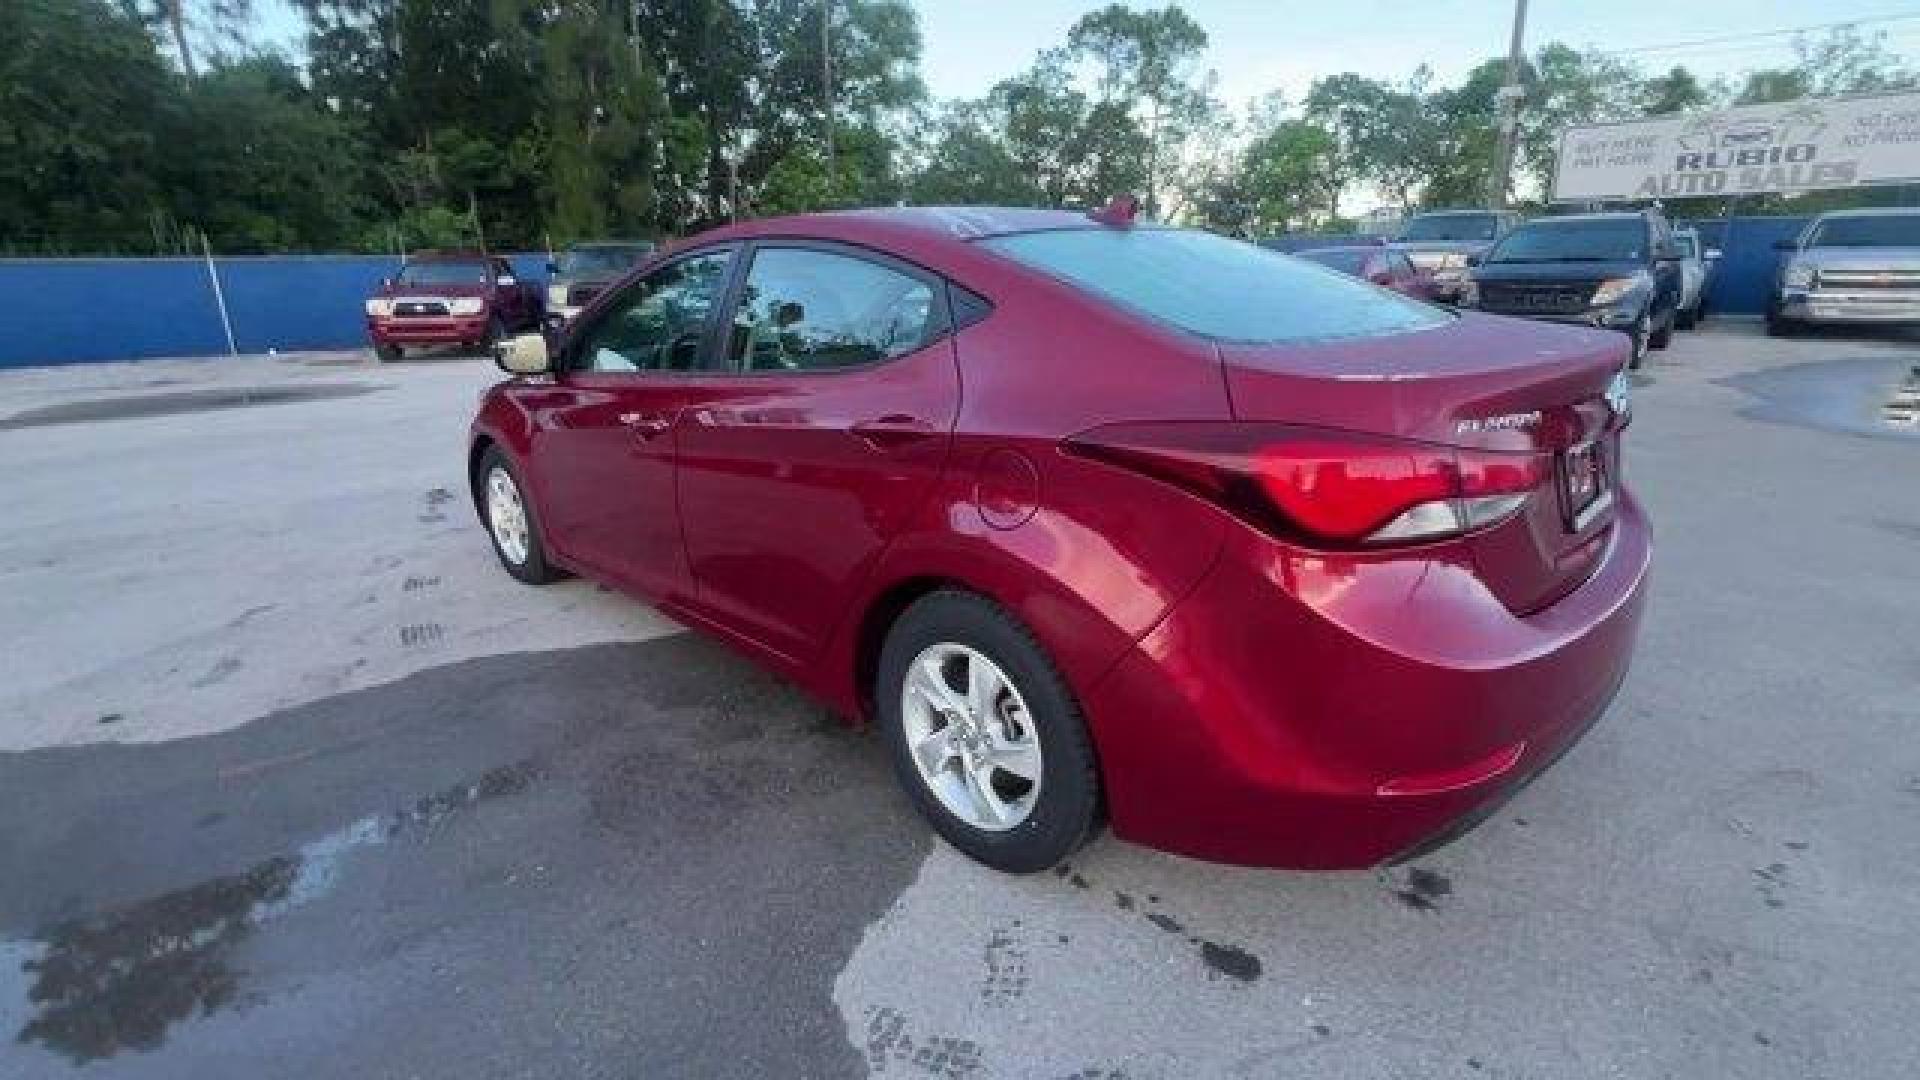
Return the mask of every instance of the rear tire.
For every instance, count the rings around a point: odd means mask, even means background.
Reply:
[[[941,836],[967,856],[1000,871],[1024,875],[1052,868],[1084,845],[1099,824],[1101,803],[1095,755],[1079,706],[1063,678],[1028,630],[1000,607],[977,594],[943,589],[914,602],[895,622],[882,649],[874,691],[879,722],[898,777],[910,800]]]
[[[397,363],[404,358],[404,350],[400,345],[384,344],[376,344],[375,349],[376,362],[383,364]]]
[[[474,495],[497,556],[508,573],[520,581],[534,585],[543,585],[566,576],[548,563],[541,539],[537,515],[513,466],[497,447],[488,447],[476,468],[473,483]]]

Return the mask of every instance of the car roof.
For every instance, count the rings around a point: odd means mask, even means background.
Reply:
[[[855,234],[910,234],[921,237],[967,240],[1024,232],[1109,228],[1080,212],[1039,208],[984,206],[915,206],[862,208],[752,220],[725,227],[707,235],[744,237],[795,234],[828,237],[851,236]]]
[[[1296,255],[1307,255],[1321,253],[1353,253],[1372,254],[1391,250],[1387,245],[1381,244],[1364,245],[1359,243],[1348,245],[1330,245],[1301,249],[1290,253]]]
[[[1624,220],[1646,220],[1647,215],[1646,211],[1609,211],[1579,214],[1563,215],[1535,218],[1528,221],[1526,225],[1549,224],[1567,222]]]
[[[1901,217],[1906,216],[1920,216],[1920,207],[1865,207],[1822,212],[1817,217],[1821,219],[1834,218]]]
[[[1460,208],[1424,211],[1414,214],[1415,218],[1430,217],[1471,216],[1496,216],[1504,212],[1490,209]]]

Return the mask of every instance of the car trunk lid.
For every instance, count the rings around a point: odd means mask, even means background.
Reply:
[[[1478,573],[1512,610],[1526,613],[1548,605],[1584,580],[1597,560],[1612,518],[1612,498],[1620,475],[1619,430],[1627,415],[1615,381],[1625,368],[1629,344],[1615,333],[1505,320],[1465,313],[1445,326],[1398,337],[1283,345],[1222,344],[1219,351],[1236,420],[1320,427],[1449,447],[1536,456],[1545,464],[1539,484],[1513,516],[1450,541],[1469,548]]]

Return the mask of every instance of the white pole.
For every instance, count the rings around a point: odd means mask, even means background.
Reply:
[[[219,276],[211,252],[207,236],[202,229],[201,234],[203,253],[209,278],[219,312],[230,355],[237,356],[238,352],[232,327]]]

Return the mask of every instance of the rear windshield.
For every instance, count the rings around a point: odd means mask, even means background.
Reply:
[[[1371,252],[1348,249],[1310,249],[1296,253],[1298,257],[1303,258],[1351,275],[1359,275]]]
[[[1818,222],[1815,226],[1807,247],[1920,247],[1920,214],[1910,216],[1898,215],[1829,218]]]
[[[1543,221],[1530,222],[1513,231],[1493,249],[1486,261],[1494,263],[1581,261],[1629,261],[1642,259],[1647,239],[1647,225],[1639,218]]]
[[[1407,241],[1481,242],[1494,240],[1498,218],[1489,214],[1450,214],[1445,215],[1417,216],[1408,222],[1400,238]]]
[[[1449,320],[1444,312],[1298,259],[1209,233],[1173,228],[1067,230],[1003,235],[980,241],[989,249],[1161,323],[1201,336],[1245,342],[1276,343],[1386,335],[1437,326]]]

